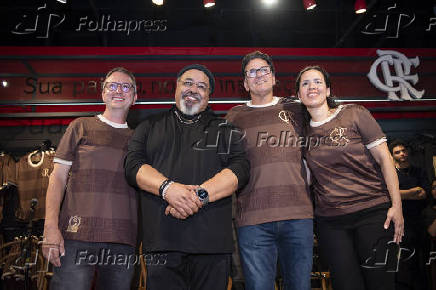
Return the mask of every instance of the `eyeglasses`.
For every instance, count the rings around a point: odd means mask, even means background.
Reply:
[[[106,83],[105,87],[109,89],[109,91],[115,92],[116,90],[117,92],[118,87],[121,87],[121,89],[123,93],[128,93],[133,87],[134,89],[134,85],[133,85],[129,83],[123,83],[113,82],[110,82]]]
[[[271,68],[268,66],[263,66],[257,69],[252,69],[245,71],[245,73],[246,77],[251,78],[255,78],[258,74],[259,72],[259,76],[263,76],[271,73]]]
[[[198,90],[202,92],[206,92],[208,90],[208,86],[203,82],[199,82],[197,83],[193,81],[189,80],[183,80],[185,81],[181,81],[182,85],[188,88],[192,88],[195,85],[198,89]]]

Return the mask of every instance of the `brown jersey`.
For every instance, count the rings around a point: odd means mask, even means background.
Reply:
[[[232,124],[244,131],[245,135],[247,156],[251,165],[249,182],[237,196],[236,220],[237,226],[253,225],[275,221],[295,219],[313,218],[312,204],[305,179],[306,173],[302,160],[301,136],[302,126],[302,118],[301,105],[294,103],[280,103],[278,98],[274,98],[275,102],[268,106],[258,107],[244,105],[233,107],[228,113],[226,117]]]
[[[46,193],[48,186],[49,177],[53,169],[53,163],[54,151],[44,151],[36,150],[20,158],[16,165],[15,176],[9,178],[10,182],[16,184],[18,193],[19,203],[16,213],[16,217],[21,220],[27,220],[29,217],[31,203],[32,199],[36,199],[38,203],[36,205],[33,219],[36,220],[45,218],[45,203]]]
[[[134,189],[127,184],[125,177],[123,164],[127,149],[127,144],[133,132],[126,125],[114,124],[100,115],[96,117],[77,118],[70,124],[61,140],[56,152],[55,162],[71,165],[70,175],[68,181],[64,200],[60,214],[59,225],[65,239],[69,239],[93,242],[109,242],[136,245],[137,213],[136,194]]]
[[[351,213],[389,201],[389,194],[380,167],[368,150],[386,141],[385,135],[368,110],[359,105],[347,105],[338,107],[333,115],[321,122],[315,122],[311,121],[308,136],[311,140],[311,146],[307,148],[306,156],[308,165],[314,177],[313,186],[315,197],[315,215],[320,216],[334,216]]]
[[[14,179],[15,173],[15,163],[16,163],[12,156],[9,155],[1,151],[0,156],[0,188],[2,188],[13,182],[12,181],[11,178]],[[0,194],[0,222],[3,218],[4,195],[4,194]]]

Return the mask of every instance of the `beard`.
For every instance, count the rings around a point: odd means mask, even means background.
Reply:
[[[186,115],[190,115],[190,116],[198,114],[200,112],[201,106],[202,97],[198,94],[186,93],[181,96],[180,103],[180,110]],[[196,102],[186,101],[186,97],[191,97],[196,99],[197,101]]]

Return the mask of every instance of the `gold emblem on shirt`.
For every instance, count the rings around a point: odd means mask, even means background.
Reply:
[[[333,145],[340,146],[344,146],[348,144],[350,142],[348,138],[346,138],[345,133],[347,129],[348,128],[339,127],[337,127],[333,129],[330,134],[329,137]]]
[[[41,173],[42,175],[42,177],[49,177],[49,168],[44,168]]]
[[[70,232],[76,233],[78,231],[81,221],[81,217],[79,216],[71,216],[69,220],[69,224],[67,230],[65,231]]]
[[[288,111],[284,110],[283,110],[279,112],[278,117],[284,122],[289,124],[291,122],[292,118],[292,113]]]

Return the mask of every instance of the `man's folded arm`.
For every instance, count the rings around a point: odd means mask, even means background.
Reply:
[[[250,161],[246,158],[245,145],[245,140],[241,131],[236,129],[230,125],[231,130],[233,135],[230,135],[229,141],[226,146],[230,146],[225,159],[227,164],[226,167],[210,179],[204,182],[201,186],[207,190],[209,194],[209,201],[212,202],[219,200],[230,195],[234,192],[244,187],[248,182],[250,174]]]

